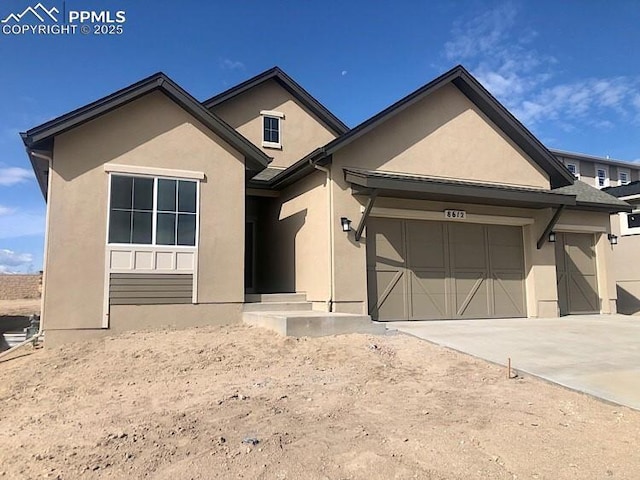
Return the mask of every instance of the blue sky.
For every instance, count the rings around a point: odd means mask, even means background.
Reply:
[[[66,0],[66,10],[126,10],[124,33],[118,36],[71,35],[67,36],[0,35],[0,168],[0,271],[33,271],[41,268],[45,208],[18,133],[115,91],[157,71],[164,71],[192,94],[203,100],[272,66],[278,64],[348,125],[352,127],[455,65],[462,63],[548,147],[640,162],[640,3],[636,1],[531,1],[527,2],[481,1],[298,1],[170,1]],[[0,0],[0,19],[36,4],[25,0]],[[61,8],[62,0],[42,0],[43,6]]]

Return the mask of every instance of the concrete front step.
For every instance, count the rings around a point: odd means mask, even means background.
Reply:
[[[286,336],[299,337],[315,337],[354,333],[377,334],[384,334],[386,329],[382,324],[373,323],[368,315],[362,315],[313,311],[264,311],[260,312],[244,312],[243,321],[247,324],[269,329]]]
[[[276,293],[272,294],[245,294],[245,302],[250,303],[279,303],[302,302],[307,302],[306,293]]]
[[[311,302],[263,302],[261,303],[245,303],[243,306],[243,312],[249,312],[274,311],[311,311],[313,306]]]

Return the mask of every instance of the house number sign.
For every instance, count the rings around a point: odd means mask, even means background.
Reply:
[[[444,215],[445,219],[466,219],[466,211],[462,210],[444,210]]]

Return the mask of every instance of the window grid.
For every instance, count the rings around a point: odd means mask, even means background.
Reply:
[[[280,119],[276,117],[264,116],[263,120],[264,126],[263,141],[276,144],[280,143],[279,127],[279,123]]]
[[[624,185],[629,183],[629,172],[627,171],[619,171],[619,181],[621,185]]]
[[[601,188],[606,186],[607,181],[607,177],[608,177],[606,169],[600,167],[596,169],[597,186]]]
[[[152,210],[134,208],[135,203],[135,179],[152,178],[140,175],[110,175],[109,184],[110,193],[109,204],[109,215],[107,229],[107,243],[111,245],[123,245],[165,246],[184,247],[196,247],[198,243],[198,236],[199,224],[198,220],[199,210],[199,182],[192,180],[177,179],[164,177],[153,177],[153,189]],[[131,209],[115,208],[110,207],[113,201],[113,177],[132,178],[133,186],[131,193]],[[112,242],[110,239],[112,225],[111,217],[113,211],[122,211],[129,212],[131,216],[129,223],[129,243],[117,242]],[[159,213],[174,213],[176,216],[174,231],[174,244],[157,244],[157,219]],[[158,210],[158,186],[159,180],[167,180],[176,182],[175,191],[175,199],[176,211]],[[151,213],[151,243],[137,243],[133,242],[134,229],[134,213]],[[195,217],[194,240],[192,245],[183,245],[178,243],[178,215],[189,215]],[[179,182],[193,183],[195,187],[195,212],[183,212],[179,211],[179,191],[178,186]]]

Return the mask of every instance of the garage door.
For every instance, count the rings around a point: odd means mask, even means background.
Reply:
[[[367,227],[367,259],[369,304],[372,317],[379,320],[410,320],[516,317],[526,317],[522,233],[521,227],[393,219],[371,218]]]
[[[557,233],[556,238],[556,267],[560,315],[575,314],[598,313],[600,310],[595,257],[594,234]]]

